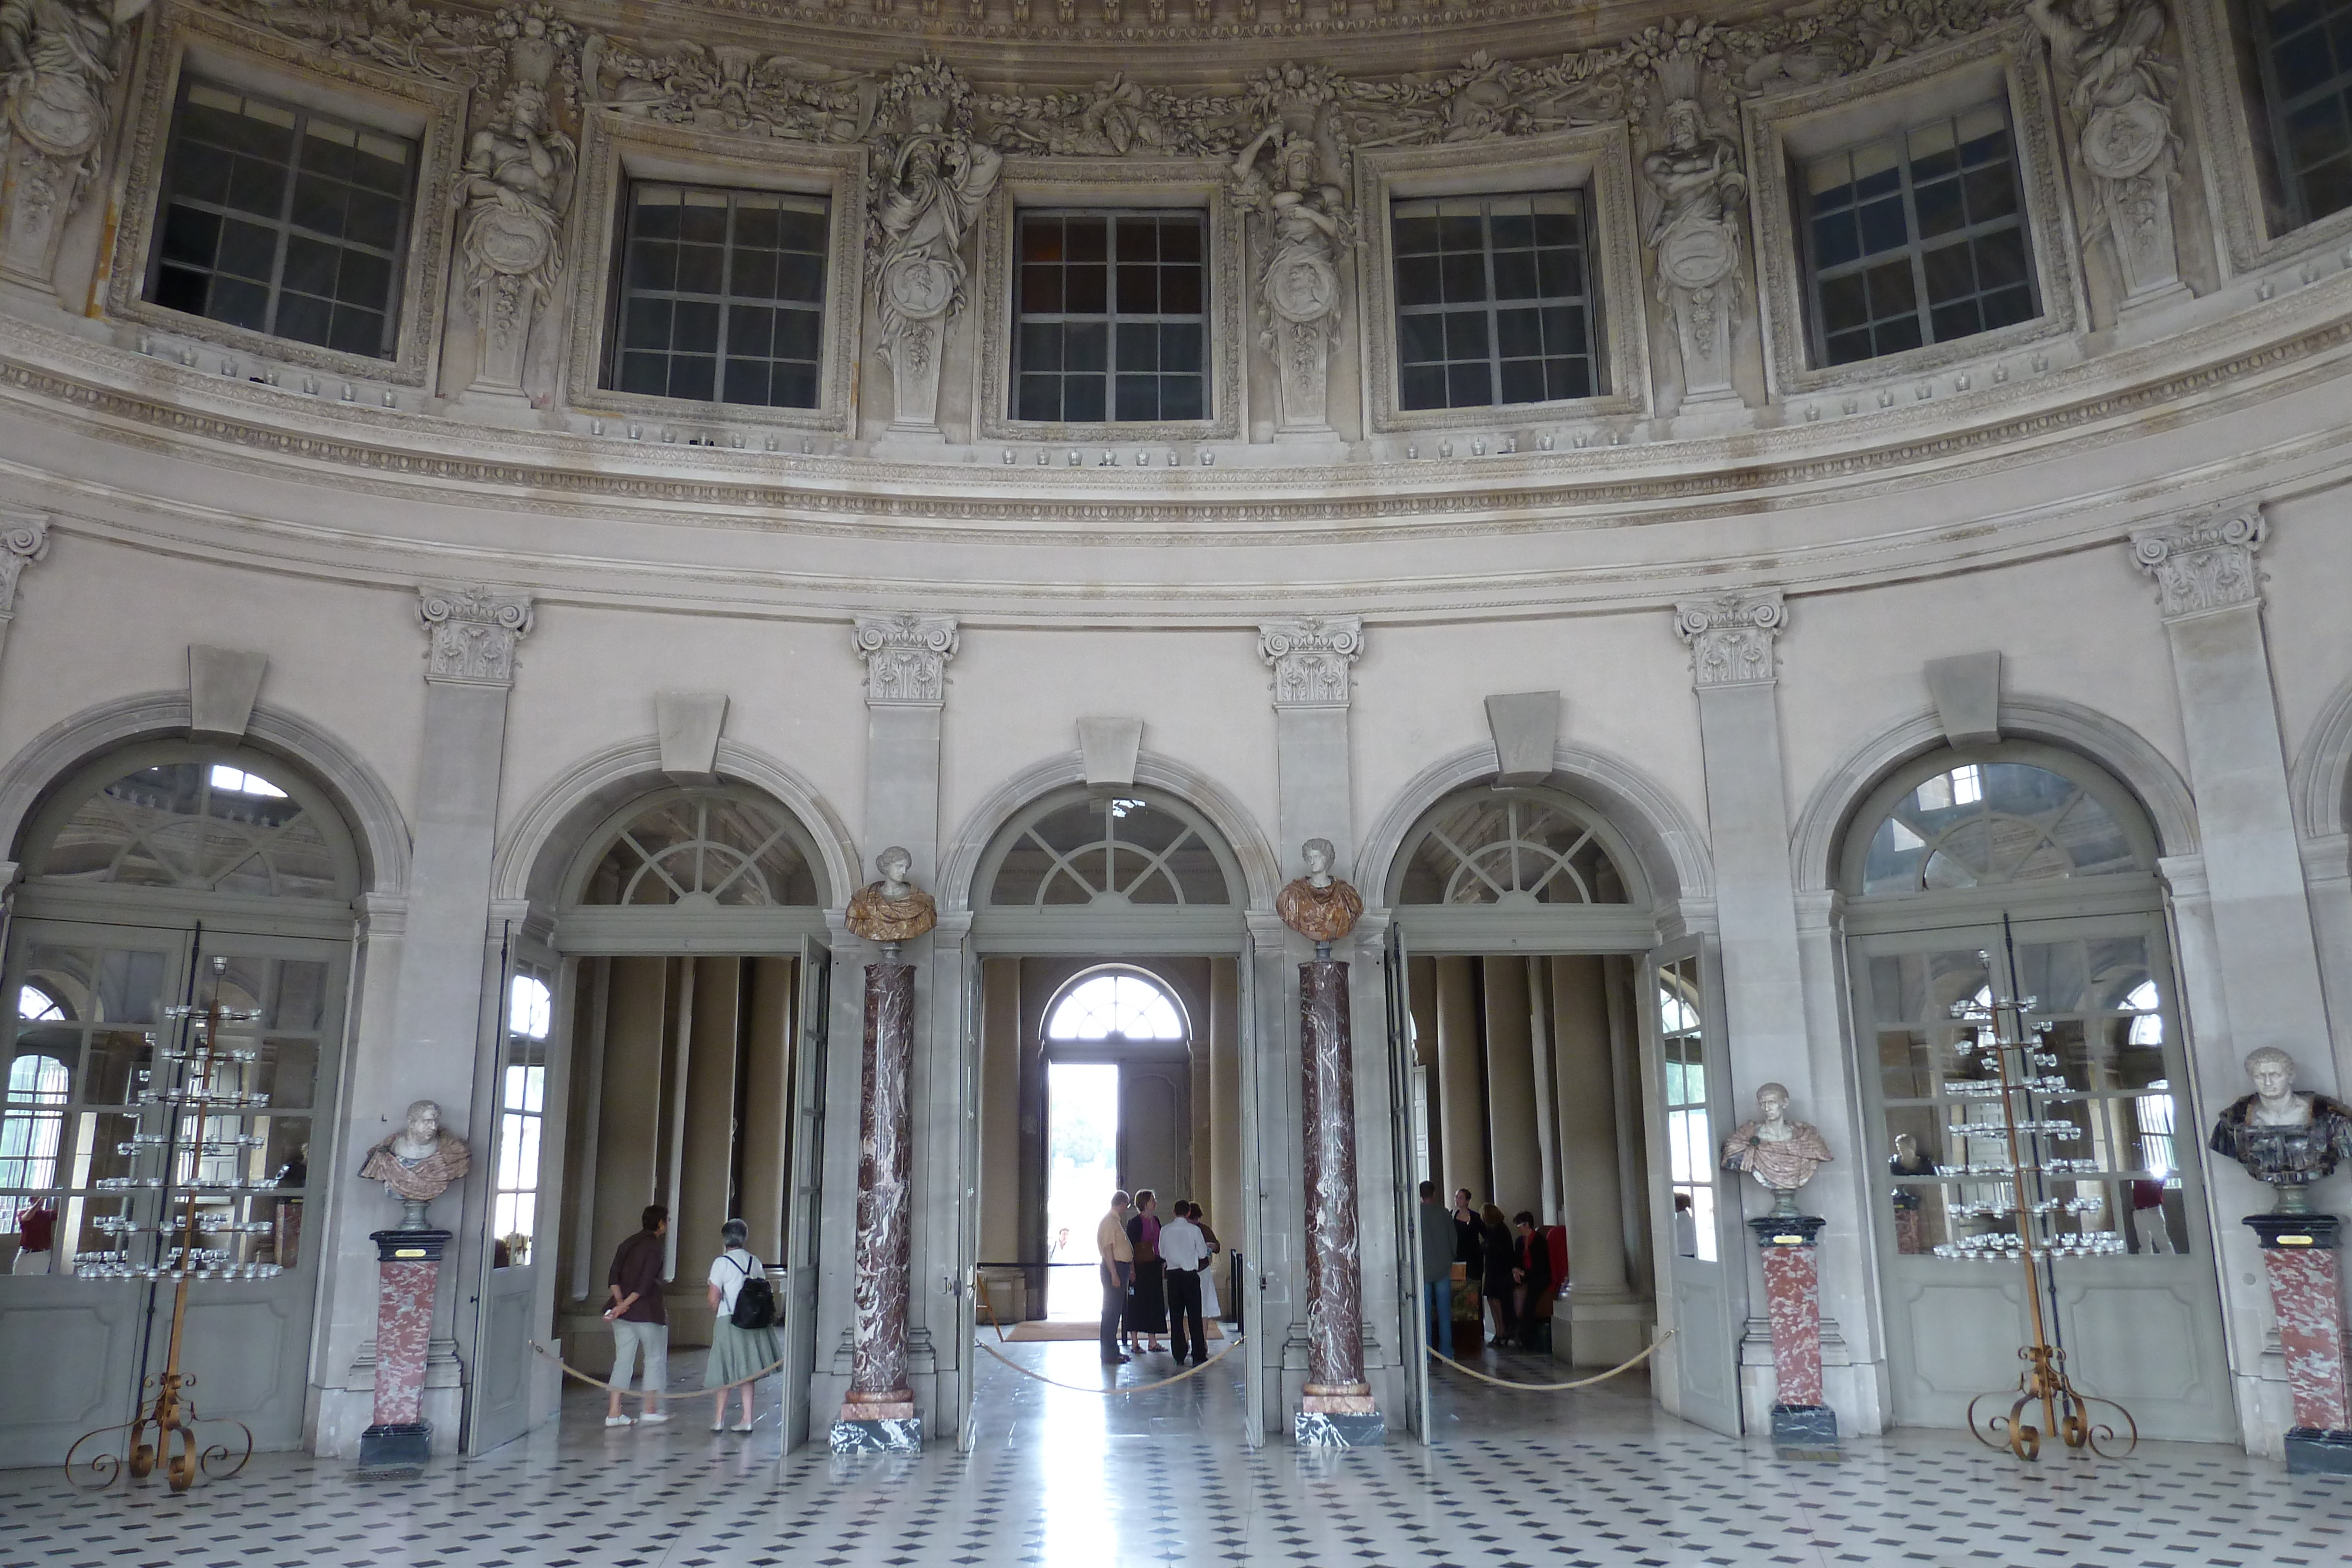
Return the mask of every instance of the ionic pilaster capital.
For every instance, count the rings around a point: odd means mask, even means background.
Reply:
[[[941,706],[944,702],[944,669],[960,649],[958,621],[952,615],[900,612],[889,615],[856,617],[853,636],[853,648],[866,663],[868,706]]]
[[[533,602],[529,594],[495,590],[483,584],[425,585],[419,588],[418,622],[428,636],[426,680],[442,684],[510,686],[514,677],[516,646],[533,626]]]
[[[1277,709],[1347,706],[1351,695],[1351,666],[1363,650],[1363,629],[1360,616],[1297,616],[1260,623],[1260,656],[1274,670],[1273,706]]]
[[[2134,564],[2156,580],[2161,614],[2168,622],[2260,601],[2262,578],[2253,559],[2266,538],[2267,523],[2259,503],[2201,518],[2143,528],[2131,532]]]
[[[1675,632],[1692,649],[1695,688],[1771,684],[1776,678],[1776,639],[1787,624],[1787,612],[1780,590],[1765,589],[1732,591],[1676,603]]]
[[[26,566],[44,559],[49,547],[49,519],[44,515],[10,510],[0,513],[0,619],[13,616],[16,593]]]

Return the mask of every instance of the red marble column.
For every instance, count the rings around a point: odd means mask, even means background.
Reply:
[[[2244,1222],[2256,1231],[2263,1248],[2294,1412],[2294,1427],[2285,1435],[2289,1472],[2352,1475],[2352,1394],[2348,1394],[2340,1270],[2340,1218],[2328,1215],[2274,1213],[2247,1218]]]
[[[836,1453],[919,1447],[920,1436],[907,1373],[907,1327],[911,1235],[908,1194],[911,1172],[909,1078],[914,1005],[914,968],[904,963],[884,962],[866,967],[866,1033],[861,1088],[860,1155],[854,1287],[854,1335],[851,1386],[834,1430],[832,1448]]]
[[[1364,1375],[1349,969],[1345,961],[1321,958],[1299,966],[1307,1244],[1308,1375],[1296,1431],[1298,1441],[1314,1446],[1359,1446],[1381,1440],[1382,1426]]]
[[[1840,1451],[1835,1416],[1824,1402],[1821,1349],[1817,1235],[1825,1221],[1811,1216],[1769,1216],[1748,1220],[1761,1252],[1773,1348],[1777,1386],[1772,1414],[1774,1445],[1779,1457],[1835,1458]]]
[[[429,1457],[431,1427],[422,1416],[422,1397],[441,1257],[452,1233],[443,1230],[383,1230],[370,1235],[379,1247],[378,1323],[375,1338],[375,1378],[373,1423],[361,1435],[360,1468],[368,1473],[407,1473],[422,1469]]]

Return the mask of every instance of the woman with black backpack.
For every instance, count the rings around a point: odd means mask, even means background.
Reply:
[[[704,1388],[719,1390],[711,1430],[726,1430],[727,1390],[730,1385],[740,1385],[741,1420],[730,1428],[736,1433],[750,1433],[753,1426],[754,1381],[781,1359],[774,1331],[774,1298],[760,1260],[745,1248],[749,1227],[740,1218],[730,1218],[721,1229],[725,1248],[713,1262],[709,1276],[709,1300],[715,1315],[712,1342],[705,1371]]]

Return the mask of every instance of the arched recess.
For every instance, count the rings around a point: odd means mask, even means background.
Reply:
[[[520,814],[500,847],[493,876],[494,898],[530,902],[537,911],[553,912],[587,841],[627,801],[673,786],[661,770],[658,740],[650,737],[617,745],[583,759],[551,781]],[[722,739],[717,750],[717,776],[762,790],[792,813],[807,833],[817,854],[821,901],[827,907],[839,907],[860,881],[858,853],[844,821],[811,782],[790,767],[751,747]]]
[[[2298,837],[2307,841],[2346,833],[2352,825],[2352,679],[2347,679],[2329,698],[2293,764],[2290,778],[2291,808]]]
[[[356,838],[362,891],[377,895],[404,893],[408,879],[411,852],[410,832],[393,793],[375,771],[331,734],[290,711],[257,703],[241,745],[291,761],[328,793]],[[193,717],[186,693],[157,692],[125,697],[85,710],[45,730],[0,768],[0,841],[19,854],[24,833],[47,791],[107,753],[146,740],[185,738]]]
[[[983,901],[974,885],[984,858],[1005,826],[1024,809],[1049,792],[1086,782],[1082,755],[1075,751],[1040,762],[1009,779],[983,799],[942,848],[937,895],[943,911],[971,911]],[[1248,908],[1269,909],[1281,882],[1278,862],[1270,841],[1246,810],[1206,774],[1164,756],[1143,751],[1137,759],[1135,784],[1140,789],[1163,791],[1198,812],[1223,838],[1242,875]]]
[[[1649,904],[1664,915],[1679,906],[1685,920],[1712,903],[1713,868],[1703,832],[1676,800],[1647,774],[1620,758],[1563,745],[1556,749],[1550,786],[1581,804],[1617,832],[1635,873],[1646,883]],[[1407,782],[1365,833],[1357,859],[1360,887],[1384,891],[1391,884],[1414,829],[1432,807],[1458,789],[1494,778],[1497,766],[1492,746],[1467,747],[1424,768]]]
[[[2195,853],[2199,845],[2194,803],[2186,782],[2158,749],[2132,728],[2087,706],[2051,696],[2012,696],[2000,702],[1999,723],[2003,737],[2041,741],[2092,759],[2130,791],[2148,819],[2164,856]],[[1891,770],[1948,742],[1934,710],[1922,710],[1864,740],[1837,762],[1811,794],[1797,821],[1791,848],[1796,885],[1800,892],[1827,891],[1838,885],[1838,857],[1849,820]]]

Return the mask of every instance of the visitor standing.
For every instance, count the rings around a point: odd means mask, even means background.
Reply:
[[[1523,1210],[1514,1218],[1518,1232],[1515,1244],[1513,1276],[1513,1305],[1521,1349],[1538,1349],[1538,1319],[1544,1297],[1551,1287],[1551,1262],[1549,1238],[1538,1228],[1533,1214]]]
[[[54,1272],[54,1234],[57,1213],[53,1200],[45,1197],[20,1211],[17,1218],[19,1246],[10,1269],[12,1275],[41,1275]]]
[[[1188,1202],[1179,1202],[1172,1218],[1162,1227],[1157,1245],[1164,1270],[1172,1354],[1177,1364],[1198,1364],[1206,1358],[1201,1271],[1210,1257],[1204,1236],[1191,1217],[1194,1207]]]
[[[1157,1249],[1161,1225],[1156,1212],[1156,1195],[1150,1189],[1139,1189],[1135,1193],[1134,1212],[1126,1224],[1134,1267],[1133,1289],[1129,1298],[1126,1325],[1129,1354],[1163,1352],[1157,1336],[1167,1330],[1167,1308],[1163,1267]],[[1139,1333],[1145,1340],[1140,1351],[1134,1342]]]
[[[1120,1351],[1119,1342],[1133,1271],[1133,1250],[1126,1225],[1131,1200],[1125,1190],[1113,1193],[1108,1212],[1097,1227],[1100,1277],[1104,1292],[1100,1322],[1099,1346],[1101,1362],[1107,1365],[1124,1364],[1129,1358]]]
[[[740,1218],[730,1218],[722,1228],[723,1248],[708,1274],[708,1300],[715,1314],[712,1342],[706,1365],[704,1387],[717,1390],[712,1431],[723,1429],[730,1386],[740,1388],[741,1418],[731,1430],[746,1434],[753,1429],[754,1385],[781,1359],[773,1327],[773,1308],[762,1262],[747,1249],[748,1226]],[[746,1284],[753,1280],[760,1284],[746,1301]]]
[[[614,1327],[614,1353],[605,1427],[629,1427],[635,1419],[622,1413],[622,1400],[640,1359],[643,1366],[644,1422],[658,1424],[670,1418],[659,1406],[667,1383],[667,1329],[662,1291],[668,1211],[665,1206],[649,1205],[641,1213],[641,1229],[619,1244],[608,1272],[609,1303],[603,1315]]]
[[[1500,1343],[1509,1339],[1513,1331],[1512,1298],[1514,1243],[1500,1207],[1489,1201],[1481,1210],[1482,1246],[1486,1263],[1482,1289],[1485,1302],[1494,1320],[1490,1342]]]
[[[1427,1317],[1426,1338],[1449,1360],[1454,1354],[1452,1300],[1452,1272],[1456,1252],[1454,1228],[1449,1214],[1438,1202],[1436,1183],[1426,1180],[1420,1183],[1419,1241],[1423,1297]]]
[[[1223,1249],[1221,1240],[1206,1218],[1202,1207],[1196,1201],[1190,1205],[1190,1218],[1202,1234],[1204,1244],[1210,1256],[1201,1273],[1204,1315],[1210,1321],[1220,1321],[1223,1316],[1216,1286],[1217,1260]]]

